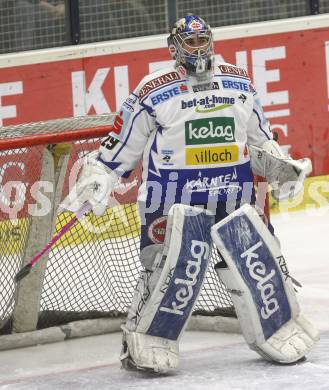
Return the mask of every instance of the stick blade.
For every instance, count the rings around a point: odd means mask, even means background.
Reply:
[[[20,281],[26,276],[29,274],[32,267],[32,264],[28,263],[30,264],[25,265],[15,276],[15,281],[16,283]]]

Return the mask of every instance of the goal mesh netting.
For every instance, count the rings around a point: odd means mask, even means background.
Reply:
[[[42,260],[45,271],[40,297],[38,328],[64,324],[74,320],[123,315],[130,305],[141,266],[139,259],[140,222],[136,203],[137,191],[140,180],[140,166],[126,179],[121,179],[111,197],[109,207],[104,216],[96,217],[91,213],[73,226],[51,250],[47,256],[49,261]],[[99,147],[100,137],[106,135],[113,121],[113,115],[96,115],[91,117],[72,118],[27,125],[12,126],[0,129],[0,308],[0,334],[11,333],[11,321],[16,302],[17,287],[14,281],[14,276],[26,261],[25,254],[30,239],[29,232],[32,219],[31,215],[32,206],[36,204],[35,197],[41,176],[41,161],[46,150],[56,150],[53,145],[62,141],[70,141],[70,146],[66,143],[61,149],[69,154],[60,200],[68,194],[70,175],[80,158]],[[218,261],[217,252],[213,251],[211,261],[204,285],[195,308],[195,313],[227,315],[234,315],[231,299],[214,270],[214,265]],[[73,217],[71,212],[57,212],[50,220],[54,224],[53,235]]]

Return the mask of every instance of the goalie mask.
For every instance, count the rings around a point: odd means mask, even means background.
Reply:
[[[178,20],[175,24],[167,41],[170,53],[173,59],[176,60],[176,66],[180,65],[184,67],[188,75],[196,76],[196,77],[204,75],[211,69],[213,54],[213,39],[210,27],[204,20],[197,16],[190,15]]]

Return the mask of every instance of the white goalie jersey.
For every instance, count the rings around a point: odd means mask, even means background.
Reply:
[[[238,200],[241,196],[244,183],[253,181],[250,165],[250,159],[247,144],[262,146],[266,140],[272,140],[272,134],[256,93],[245,70],[229,64],[215,62],[212,77],[203,83],[192,77],[187,77],[181,69],[167,68],[146,76],[123,104],[120,113],[123,124],[118,134],[113,132],[102,144],[98,159],[108,167],[121,175],[132,170],[141,158],[143,162],[143,184],[140,188],[139,199],[146,201],[156,186],[157,199],[161,202],[168,200],[168,183],[175,182],[175,193],[171,195],[170,202],[206,204],[211,196],[220,201],[226,201],[228,196],[233,193]]]

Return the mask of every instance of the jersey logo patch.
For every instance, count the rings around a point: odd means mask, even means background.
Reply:
[[[219,65],[218,67],[222,74],[226,74],[238,76],[249,78],[247,73],[245,69],[236,67],[231,65]]]
[[[221,146],[209,147],[187,148],[186,151],[186,165],[205,165],[214,164],[229,163],[238,161],[239,154],[238,145],[233,145],[231,146]]]
[[[212,117],[214,118],[200,119],[185,122],[185,139],[186,145],[210,144],[219,143],[235,142],[235,123],[233,117]]]
[[[164,242],[165,238],[167,221],[167,217],[162,217],[158,218],[154,221],[153,221],[149,227],[148,231],[148,235],[151,241],[156,244],[161,244]]]
[[[175,86],[171,86],[164,89],[161,89],[161,93],[159,90],[159,93],[155,93],[150,96],[153,106],[163,103],[172,98],[181,94],[188,93],[188,89],[186,85],[182,84],[178,85],[176,84]]]
[[[239,179],[238,174],[236,168],[231,171],[227,171],[226,175],[220,175],[212,176],[208,174],[209,176],[202,174],[200,171],[197,179],[187,179],[185,186],[186,190],[190,193],[197,192],[207,192],[211,196],[235,194],[242,190],[242,188],[238,181]]]
[[[247,82],[232,78],[233,79],[225,78],[223,79],[222,80],[222,85],[224,89],[230,89],[239,90],[245,92],[250,92],[249,89],[249,85]]]
[[[119,115],[116,115],[114,120],[113,127],[111,130],[113,132],[118,135],[120,134],[122,127],[124,122],[122,117],[123,113],[122,110]]]
[[[165,85],[173,81],[180,80],[180,77],[178,72],[171,72],[166,74],[165,74],[147,82],[144,85],[141,89],[139,93],[139,98],[141,99],[152,90],[160,86]]]
[[[219,84],[218,82],[212,82],[210,83],[200,84],[192,86],[193,92],[198,92],[210,90],[216,90],[220,89]]]
[[[223,109],[228,108],[235,104],[235,98],[231,97],[225,97],[213,95],[212,96],[208,96],[199,99],[195,98],[187,101],[183,100],[181,102],[181,109],[187,109],[195,107],[195,112],[200,113],[208,113],[218,111]]]

